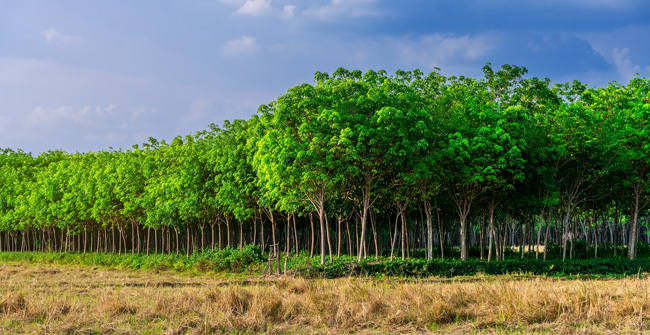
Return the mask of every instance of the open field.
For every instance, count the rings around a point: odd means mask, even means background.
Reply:
[[[161,272],[138,271],[107,268],[12,263],[0,265],[0,333],[111,333],[122,334],[138,332],[148,334],[261,333],[506,333],[593,334],[650,333],[650,278],[636,278],[593,280],[572,280],[503,276],[484,276],[423,280],[346,278],[331,280],[292,278],[242,278],[226,279],[207,274],[198,276],[165,271]]]

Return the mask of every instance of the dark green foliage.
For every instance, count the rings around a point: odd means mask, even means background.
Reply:
[[[192,256],[197,260],[197,265],[200,270],[202,266],[207,266],[207,269],[218,271],[224,271],[241,272],[247,269],[252,264],[257,264],[264,261],[261,249],[258,245],[247,245],[240,249],[236,249],[228,247],[221,250],[207,250],[201,253],[198,253]]]
[[[508,260],[496,262],[489,262],[477,260],[461,261],[457,260],[443,261],[438,260],[428,261],[424,259],[384,261],[379,262],[365,261],[358,263],[338,261],[322,266],[316,265],[312,268],[303,270],[304,275],[331,278],[350,276],[386,276],[409,277],[428,277],[432,276],[443,277],[470,276],[481,274],[489,275],[522,274],[563,277],[579,275],[596,276],[628,276],[650,271],[650,259],[607,258],[603,259],[571,260],[563,261],[559,260],[545,261],[531,259],[517,260]]]
[[[546,261],[531,259],[508,259],[497,262],[489,262],[477,260],[461,261],[457,259],[445,260],[408,259],[403,261],[399,259],[391,261],[387,258],[382,258],[378,261],[368,259],[358,263],[350,256],[336,257],[332,263],[320,265],[318,256],[310,258],[306,253],[295,257],[290,257],[287,263],[288,273],[311,277],[335,278],[353,276],[430,277],[444,277],[471,276],[479,274],[492,275],[521,274],[558,277],[587,276],[627,276],[650,272],[650,259],[646,258],[629,259],[624,257],[610,258],[561,260],[557,259]],[[161,255],[124,255],[97,253],[80,254],[76,253],[14,252],[0,252],[0,262],[16,262],[25,261],[37,263],[48,263],[125,268],[147,270],[164,270],[209,272],[207,271],[259,274],[262,270],[266,260],[258,246],[247,245],[240,249],[229,248],[192,254],[188,257],[179,254]],[[649,249],[646,244],[639,249],[645,252]]]

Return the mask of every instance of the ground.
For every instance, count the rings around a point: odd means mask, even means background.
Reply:
[[[529,334],[593,334],[650,333],[650,277],[640,276],[617,279],[563,279],[522,276],[479,276],[449,279],[438,278],[422,279],[378,278],[311,279],[284,277],[228,277],[221,274],[194,274],[166,271],[156,272],[82,266],[70,266],[19,262],[0,265],[0,333],[165,334],[243,333],[332,334],[346,333],[365,334],[421,333],[444,334]]]

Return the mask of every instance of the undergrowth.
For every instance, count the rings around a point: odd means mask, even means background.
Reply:
[[[501,261],[469,260],[464,262],[457,259],[439,260],[429,260],[414,258],[403,260],[382,256],[378,258],[370,257],[360,262],[349,256],[335,257],[321,266],[319,257],[310,257],[306,252],[288,258],[284,255],[279,259],[281,271],[289,274],[313,278],[336,278],[352,276],[391,277],[414,277],[419,278],[435,276],[448,278],[460,276],[518,274],[541,276],[572,278],[576,276],[605,276],[624,277],[650,272],[650,258],[639,258],[632,260],[620,257],[560,260],[554,259],[545,261],[532,258],[512,258]],[[269,259],[258,246],[249,245],[239,249],[227,248],[220,250],[207,250],[192,254],[188,257],[183,254],[133,254],[95,253],[0,252],[0,262],[15,262],[50,263],[110,267],[161,271],[168,270],[183,272],[214,272],[238,274],[260,275],[267,272],[270,266],[273,272],[277,271],[277,259]]]
[[[241,273],[254,273],[260,271],[259,267],[263,262],[263,256],[259,246],[247,245],[240,249],[228,248],[220,250],[206,250],[202,252],[192,254],[188,257],[183,254],[124,254],[120,255],[113,253],[64,253],[42,252],[0,252],[0,262],[11,262],[26,261],[36,263],[49,263],[111,267],[148,270],[172,270],[184,272],[189,271],[207,272],[211,271]]]

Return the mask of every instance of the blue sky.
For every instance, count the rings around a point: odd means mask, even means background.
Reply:
[[[339,67],[351,69],[420,70],[427,73],[437,66],[444,75],[481,76],[481,68],[487,61],[498,67],[505,63],[528,67],[530,76],[549,77],[554,83],[579,80],[590,86],[604,86],[613,81],[625,84],[637,73],[645,77],[650,76],[650,2],[643,0],[517,0],[454,1],[448,0],[218,0],[62,1],[0,0],[0,148],[22,149],[36,154],[52,149],[81,152],[130,147],[145,142],[150,137],[167,140],[206,128],[209,123],[221,124],[225,119],[248,119],[260,105],[269,103],[295,84],[312,82],[314,71],[332,72]]]

